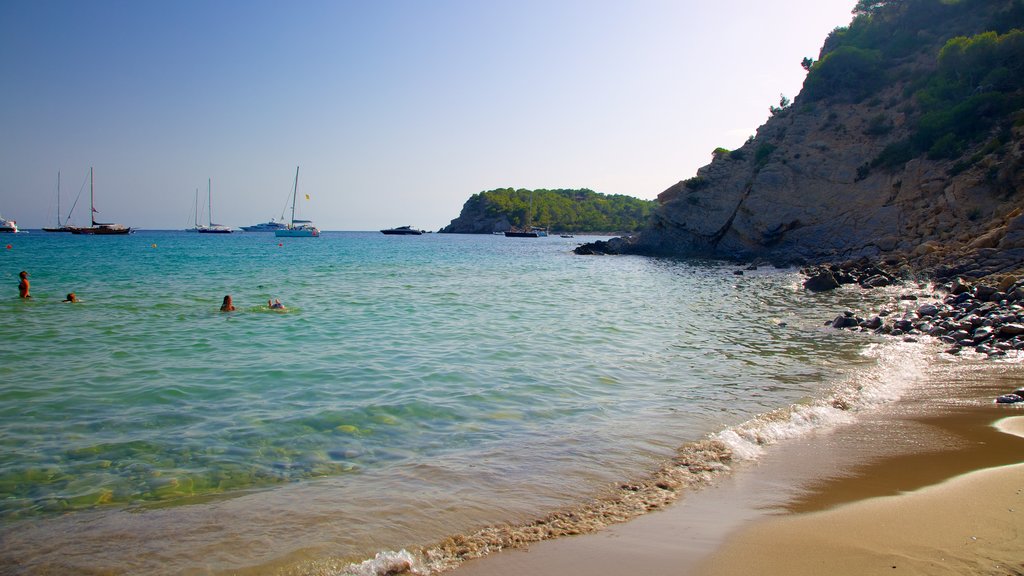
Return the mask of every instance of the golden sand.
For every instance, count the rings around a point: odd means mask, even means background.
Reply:
[[[937,402],[921,402],[917,397],[862,417],[858,423],[773,447],[768,456],[706,489],[691,492],[666,509],[593,534],[551,540],[469,561],[453,572],[459,576],[570,575],[605,576],[632,574],[677,576],[925,574],[1024,574],[1024,417],[1022,411],[991,405],[991,396],[1006,388],[1018,386],[1023,375],[1017,366],[966,376],[951,365],[932,374],[928,384],[945,395]]]

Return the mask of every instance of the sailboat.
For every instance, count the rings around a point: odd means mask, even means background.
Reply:
[[[208,179],[208,226],[201,226],[196,223],[196,231],[200,233],[217,234],[223,234],[232,233],[233,229],[227,226],[213,223],[212,220],[212,179]]]
[[[280,237],[319,237],[320,233],[319,229],[315,227],[311,221],[307,220],[295,220],[295,210],[297,199],[297,187],[299,168],[297,165],[293,193],[291,213],[291,220],[287,227],[283,229],[279,229],[275,231],[275,236]]]
[[[70,212],[64,224],[61,224],[60,217],[60,184],[61,182],[60,171],[58,171],[57,188],[57,206],[56,219],[57,227],[45,227],[41,229],[46,232],[72,232],[73,228],[66,223],[70,218]]]
[[[533,208],[533,191],[531,191],[530,198],[529,211],[526,218],[527,226],[520,228],[513,227],[509,230],[504,232],[505,237],[528,237],[532,238],[541,237],[545,237],[548,235],[547,228],[533,226],[529,226],[530,219],[532,218]]]
[[[91,215],[91,227],[76,227],[71,230],[72,234],[95,235],[123,235],[131,233],[132,229],[121,224],[107,223],[100,223],[95,221],[95,214],[99,212],[95,209],[94,198],[94,176],[93,169],[91,166],[90,171],[90,193]]]

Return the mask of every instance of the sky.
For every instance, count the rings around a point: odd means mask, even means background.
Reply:
[[[286,216],[298,166],[298,213],[325,230],[371,230],[407,224],[435,231],[451,221],[473,193],[498,188],[579,188],[650,199],[711,161],[715,147],[737,148],[765,122],[781,94],[796,96],[806,74],[799,64],[804,57],[816,58],[829,31],[849,24],[855,0],[721,0],[713,3],[688,0],[300,0],[292,1],[242,0],[0,0],[0,213],[26,229],[56,224],[59,171],[62,219],[81,190],[72,224],[88,224],[88,170],[93,167],[97,220],[148,229],[179,229],[192,226],[196,193],[205,207],[210,186],[214,222],[240,227]]]

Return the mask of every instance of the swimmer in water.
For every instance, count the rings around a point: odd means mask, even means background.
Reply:
[[[268,299],[268,306],[270,309],[281,310],[286,310],[285,306],[281,303],[279,299],[275,299],[272,301]]]
[[[74,292],[67,294],[66,299],[61,302],[68,303],[77,303],[80,301],[79,300]]]
[[[225,312],[231,311],[235,311],[235,308],[232,302],[232,297],[229,295],[225,295],[223,301],[221,308],[220,306],[220,311]]]

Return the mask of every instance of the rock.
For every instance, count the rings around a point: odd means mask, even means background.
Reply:
[[[876,330],[882,327],[884,323],[880,316],[875,316],[861,324],[863,327],[872,330]]]
[[[1001,404],[1009,404],[1021,402],[1024,402],[1024,397],[1016,394],[1006,394],[1000,396],[996,398],[995,402]]]
[[[956,277],[950,284],[949,292],[954,295],[958,295],[970,292],[971,288],[970,284],[966,283],[962,278]]]
[[[1016,336],[1024,334],[1024,325],[1015,323],[1010,324],[1003,324],[999,329],[999,336],[1010,337]]]
[[[937,315],[939,311],[938,307],[933,304],[925,304],[917,309],[917,313],[922,316],[927,316],[931,317]]]
[[[805,288],[814,292],[821,292],[835,289],[841,286],[834,276],[831,271],[825,270],[820,270],[813,276],[807,279],[803,284]]]
[[[995,330],[990,327],[982,327],[975,330],[973,337],[974,343],[979,343],[984,341],[992,337],[995,332]]]
[[[867,288],[878,288],[888,286],[892,284],[892,280],[887,277],[882,275],[874,275],[860,282],[860,286]]]
[[[833,328],[842,329],[842,328],[857,327],[859,326],[859,322],[855,317],[846,315],[844,314],[835,318],[831,324]]]
[[[991,296],[997,293],[999,291],[995,288],[990,286],[986,286],[980,285],[975,288],[974,295],[977,299],[983,302],[987,302],[990,301]]]

